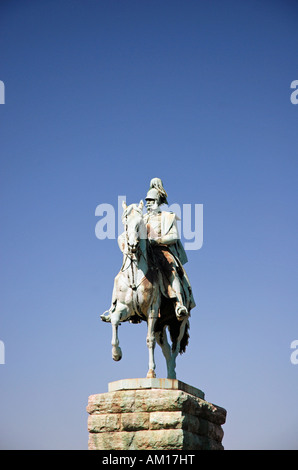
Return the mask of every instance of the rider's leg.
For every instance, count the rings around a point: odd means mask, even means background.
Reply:
[[[181,320],[190,313],[188,311],[187,309],[183,303],[183,300],[181,292],[181,283],[178,277],[177,276],[173,276],[172,287],[175,292],[177,297],[177,301],[175,303],[175,309],[176,317],[180,320]]]

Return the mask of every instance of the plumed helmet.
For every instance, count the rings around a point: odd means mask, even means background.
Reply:
[[[159,197],[159,203],[162,204],[168,204],[167,199],[167,194],[163,186],[162,180],[159,178],[152,178],[150,182],[150,189],[154,188],[155,189],[158,191]]]
[[[154,188],[150,189],[149,190],[147,193],[146,200],[150,199],[159,200],[159,192]]]

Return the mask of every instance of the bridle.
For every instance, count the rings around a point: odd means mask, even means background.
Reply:
[[[133,263],[137,261],[139,257],[139,255],[144,256],[140,246],[140,243],[137,243],[137,245],[134,250],[134,245],[131,245],[129,241],[128,232],[128,213],[127,211],[123,214],[124,222],[124,227],[126,243],[127,250],[123,251],[123,253],[125,256],[121,270],[122,272],[129,268],[132,264]],[[126,263],[127,259],[131,260],[130,261],[129,265],[124,269],[123,269]],[[136,208],[135,210],[141,215],[143,214]]]
[[[135,272],[134,274],[133,263],[137,267],[137,262],[142,255],[146,261],[146,259],[141,248],[140,243],[138,243],[135,250],[132,250],[133,245],[129,244],[128,231],[128,213],[123,213],[125,234],[127,250],[123,252],[124,258],[121,270],[122,274],[130,268],[131,268],[131,282],[127,286],[136,291],[139,286],[145,278],[145,274],[142,278],[140,282],[136,286]],[[140,215],[143,214],[136,208]],[[130,262],[126,266],[128,258]]]

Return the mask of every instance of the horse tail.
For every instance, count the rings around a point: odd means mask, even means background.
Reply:
[[[179,321],[176,317],[169,323],[168,327],[170,336],[172,343],[172,351],[176,350],[178,338],[180,334],[180,330],[183,322]],[[180,342],[179,351],[180,354],[184,353],[188,344],[190,336],[189,333],[189,321],[187,321],[184,327],[184,333],[182,338]]]
[[[189,333],[189,329],[190,325],[188,320],[185,326],[185,329],[184,334],[180,343],[180,348],[179,352],[180,354],[184,353],[188,344],[190,336]]]

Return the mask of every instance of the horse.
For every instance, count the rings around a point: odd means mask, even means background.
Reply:
[[[133,323],[147,322],[147,334],[146,341],[149,352],[149,360],[147,378],[157,377],[155,371],[156,367],[154,353],[156,342],[160,345],[167,364],[167,378],[176,380],[176,359],[179,353],[183,353],[188,343],[189,315],[177,320],[172,299],[165,298],[160,287],[160,273],[152,258],[150,243],[147,237],[147,230],[143,218],[143,200],[138,204],[132,204],[128,206],[123,202],[123,211],[122,220],[124,227],[124,231],[117,241],[123,253],[123,261],[122,266],[114,281],[112,304],[109,310],[102,315],[100,319],[111,322],[112,328],[112,354],[113,360],[118,361],[122,358],[122,351],[119,345],[118,330],[119,324],[126,321]],[[167,328],[170,335],[172,346],[168,343]],[[108,312],[109,319],[104,315]]]

